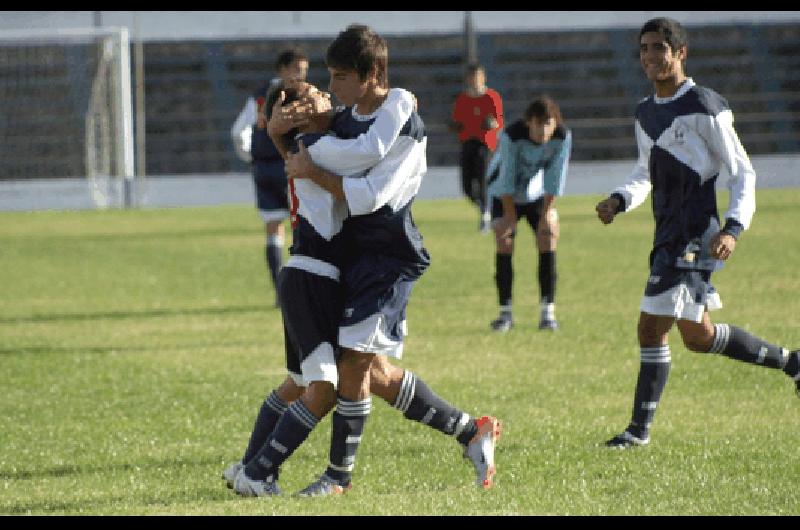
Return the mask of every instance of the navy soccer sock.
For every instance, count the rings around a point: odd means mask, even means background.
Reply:
[[[465,413],[455,408],[432,391],[425,382],[406,369],[399,393],[392,406],[403,412],[406,418],[422,423],[447,435],[453,436],[463,445],[467,445],[477,432],[477,426],[475,420]]]
[[[272,235],[268,237],[265,247],[265,253],[273,285],[277,285],[277,276],[282,266],[283,254],[283,237],[275,235]]]
[[[540,289],[540,299],[542,303],[554,303],[555,299],[556,282],[557,278],[556,263],[556,255],[554,251],[539,253],[538,278]]]
[[[648,437],[649,430],[664,388],[667,382],[671,365],[670,349],[668,345],[654,347],[640,347],[641,358],[640,369],[637,381],[631,423],[627,430],[632,434],[640,438]]]
[[[281,400],[273,390],[264,401],[256,419],[250,439],[242,461],[244,464],[248,463],[263,445],[285,411],[287,407],[286,403]]]
[[[757,364],[772,368],[785,368],[789,359],[789,352],[784,348],[770,344],[738,327],[726,324],[715,324],[715,337],[709,353],[719,353],[734,359],[753,364]]]
[[[512,265],[512,255],[496,253],[496,269],[495,280],[498,292],[499,305],[503,308],[506,307],[510,308],[512,301],[513,268]]]
[[[356,454],[364,431],[365,425],[371,411],[371,397],[358,401],[352,401],[339,396],[337,400],[337,406],[332,419],[332,436],[329,456],[330,460],[325,474],[343,486],[347,486],[350,482],[355,463]]]
[[[247,476],[252,479],[263,480],[271,475],[277,478],[280,466],[305,440],[318,422],[317,418],[312,414],[301,400],[296,400],[289,405],[272,432],[268,437],[263,445],[253,458],[246,464],[245,471]]]

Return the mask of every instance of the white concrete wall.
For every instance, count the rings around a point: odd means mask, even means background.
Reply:
[[[224,204],[254,204],[254,193],[251,175],[244,173],[233,173],[224,175],[149,176],[138,189],[137,202],[140,207],[210,206]],[[86,180],[77,178],[64,179],[0,181],[0,211],[94,209]],[[626,179],[636,161],[630,160],[599,162],[574,162],[569,165],[565,195],[592,195],[603,196]],[[800,174],[796,171],[800,164],[800,154],[788,155],[762,155],[750,157],[757,174],[757,188],[800,187]],[[462,197],[458,167],[429,167],[418,196],[421,201]],[[723,188],[728,175],[724,172],[718,180],[718,189]]]

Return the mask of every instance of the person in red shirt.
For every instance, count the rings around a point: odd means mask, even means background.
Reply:
[[[457,96],[452,113],[452,129],[458,132],[458,138],[461,143],[460,163],[463,193],[479,208],[481,215],[480,231],[486,232],[489,228],[490,216],[486,194],[485,173],[490,154],[497,147],[497,133],[502,130],[504,124],[501,98],[498,92],[486,86],[486,77],[484,68],[478,64],[470,64],[465,71],[465,90]]]

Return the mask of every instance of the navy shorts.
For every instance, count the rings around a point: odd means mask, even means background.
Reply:
[[[340,346],[358,351],[380,354],[398,358],[402,357],[404,338],[407,334],[406,310],[415,281],[401,272],[402,264],[399,260],[383,254],[365,253],[355,260],[344,272],[345,304],[339,330],[338,341]]]
[[[286,176],[274,175],[254,178],[254,182],[257,207],[264,222],[279,221],[288,218],[289,214],[288,189]]]
[[[336,361],[338,357],[337,337],[343,302],[341,285],[333,279],[290,266],[283,266],[280,271],[277,285],[284,325],[286,360],[286,368],[300,386],[307,386],[311,381],[326,380],[336,385],[337,381]],[[302,381],[297,378],[302,374]]]

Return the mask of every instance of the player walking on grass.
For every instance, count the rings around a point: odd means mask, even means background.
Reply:
[[[791,351],[767,342],[734,325],[711,323],[708,310],[721,308],[720,297],[711,284],[711,274],[730,258],[741,233],[748,228],[755,210],[755,173],[733,126],[733,116],[726,100],[711,89],[697,85],[683,72],[688,46],[686,33],[679,23],[667,18],[657,18],[644,23],[639,35],[641,64],[647,77],[653,84],[655,94],[641,101],[637,107],[635,125],[639,159],[630,178],[595,207],[603,224],[610,224],[616,215],[640,206],[652,189],[652,207],[655,219],[654,247],[650,255],[650,273],[641,303],[638,327],[641,361],[630,424],[623,432],[606,442],[607,446],[619,448],[644,445],[649,442],[651,424],[669,374],[671,362],[668,333],[676,322],[685,346],[691,351],[721,354],[734,359],[784,371],[800,390],[800,350]],[[721,228],[717,211],[715,183],[723,164],[729,172],[730,203]]]
[[[524,217],[534,232],[539,253],[538,278],[540,293],[540,314],[539,329],[555,330],[558,326],[555,316],[556,262],[556,248],[559,235],[558,215],[554,206],[556,197],[563,195],[572,142],[571,133],[564,124],[559,107],[551,97],[543,95],[534,99],[528,106],[522,119],[511,124],[500,134],[500,147],[491,162],[489,192],[492,203],[492,223],[496,241],[495,281],[499,297],[500,315],[489,324],[494,331],[507,332],[513,325],[512,300],[513,272],[512,261],[517,222],[520,217]]]
[[[421,121],[413,110],[413,100],[407,91],[389,90],[380,79],[385,77],[385,58],[382,69],[374,65],[386,51],[383,40],[363,26],[355,26],[342,33],[329,50],[328,62],[332,77],[331,89],[348,107],[334,116],[332,130],[344,138],[358,138],[378,134],[385,157],[364,177],[341,182],[340,178],[312,164],[309,158],[288,159],[287,170],[290,176],[299,178],[310,174],[338,182],[338,192],[331,195],[352,210],[368,205],[378,215],[364,217],[364,223],[347,221],[346,233],[352,238],[344,276],[355,272],[365,288],[357,292],[359,314],[378,309],[396,320],[389,330],[381,318],[366,324],[373,327],[368,338],[350,329],[350,339],[364,343],[372,340],[371,347],[390,348],[399,356],[401,352],[406,298],[391,297],[393,284],[379,284],[388,273],[372,268],[386,259],[398,270],[402,268],[411,275],[427,267],[427,257],[407,207],[398,220],[389,207],[383,209],[380,200],[397,200],[391,194],[393,188],[413,186],[412,194],[405,189],[407,202],[413,198],[425,169],[424,151],[425,141]],[[491,487],[494,471],[494,445],[500,425],[492,418],[473,419],[443,401],[412,373],[393,366],[374,355],[367,357],[366,377],[359,373],[358,389],[362,383],[369,385],[365,397],[354,401],[340,392],[334,417],[329,468],[320,479],[302,491],[300,495],[312,496],[342,493],[349,487],[356,452],[371,405],[370,390],[404,412],[407,418],[422,422],[457,438],[475,467],[480,486]],[[261,449],[234,480],[234,489],[245,495],[269,495],[278,492],[275,482],[281,464],[298,447],[333,404],[329,392],[336,385],[328,383],[326,396],[308,408],[306,397],[289,406],[291,414],[281,414],[281,403],[271,396],[273,417],[281,417]],[[325,137],[301,152],[315,158],[322,166],[342,172],[363,171],[364,154],[353,148],[351,143]],[[398,256],[375,260],[370,245],[404,243],[395,236],[405,234],[406,229],[414,231],[418,245],[401,249]],[[366,48],[366,64],[339,63],[361,48]],[[383,344],[375,340],[376,330],[383,335],[396,335]],[[315,187],[316,178],[295,181]],[[347,293],[358,283],[346,279]],[[399,291],[400,296],[406,295],[413,281]],[[346,374],[340,374],[339,384],[347,383]],[[384,231],[391,239],[376,239]],[[414,258],[404,264],[401,258]],[[230,467],[226,475],[234,474]],[[376,284],[382,292],[374,291]]]

